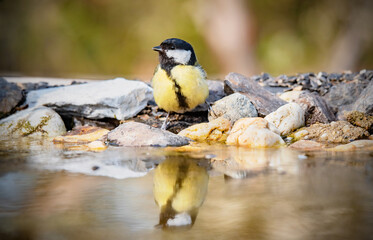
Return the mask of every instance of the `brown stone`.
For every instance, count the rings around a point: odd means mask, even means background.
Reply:
[[[291,137],[309,140],[314,140],[319,142],[338,143],[348,143],[354,140],[366,138],[370,135],[365,129],[358,127],[353,126],[353,125],[346,121],[335,121],[337,122],[332,122],[328,124],[324,124],[320,123],[314,124],[309,127],[299,129],[298,131],[291,135]],[[298,132],[302,133],[298,137]]]
[[[347,121],[356,126],[363,128],[367,130],[371,133],[373,132],[373,116],[371,116],[367,115],[362,112],[354,111],[346,113],[346,117]]]
[[[299,104],[300,104],[303,109],[305,110],[306,126],[309,126],[315,123],[328,123],[336,120],[336,118],[334,114],[324,99],[317,94],[313,92],[314,93],[311,93],[303,91],[299,96],[300,97],[294,101]]]

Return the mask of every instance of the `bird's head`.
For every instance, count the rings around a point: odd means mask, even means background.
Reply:
[[[178,65],[180,64],[185,65],[195,65],[196,61],[196,57],[192,46],[187,42],[183,40],[175,38],[171,38],[163,41],[159,46],[153,47],[153,50],[159,52],[159,59],[161,66],[165,66],[168,67]]]

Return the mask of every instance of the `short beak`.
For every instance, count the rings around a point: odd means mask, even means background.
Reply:
[[[152,48],[154,51],[161,52],[162,50],[163,49],[159,46],[154,47]]]

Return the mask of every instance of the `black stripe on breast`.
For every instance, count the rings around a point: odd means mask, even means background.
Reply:
[[[176,79],[174,79],[171,75],[170,77],[173,82],[175,87],[174,88],[175,92],[178,102],[180,108],[187,109],[189,108],[186,97],[182,94],[180,85],[177,83]]]
[[[173,81],[174,85],[174,91],[176,95],[179,107],[183,109],[188,109],[189,107],[188,103],[187,102],[187,98],[182,94],[180,85],[177,83],[176,79],[172,76],[171,72],[172,68],[176,66],[175,64],[170,64],[162,65],[161,63],[161,68],[164,69],[168,77]]]

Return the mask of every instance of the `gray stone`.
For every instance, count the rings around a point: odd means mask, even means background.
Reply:
[[[22,91],[20,87],[19,87],[14,83],[10,83],[3,78],[0,78],[0,118],[7,116],[12,110],[22,99]]]
[[[327,104],[324,99],[314,92],[310,93],[311,92],[302,91],[302,92],[299,96],[295,101],[297,103],[302,107],[305,112],[306,124],[308,126],[318,122],[321,123],[328,123],[336,120],[336,117]]]
[[[191,139],[184,137],[180,136],[167,131],[152,127],[145,124],[140,123],[136,122],[129,122],[120,125],[116,128],[108,133],[108,140],[110,144],[121,146],[129,146],[133,147],[146,146],[156,146],[160,147],[173,146],[178,146],[187,145]]]
[[[281,106],[287,103],[270,92],[266,90],[255,81],[242,75],[235,73],[230,73],[225,77],[224,86],[224,90],[228,95],[237,92],[247,96],[257,109],[259,116],[265,116],[272,112],[276,110]]]
[[[257,117],[258,115],[257,111],[254,106],[249,99],[245,95],[238,93],[234,93],[218,101],[216,101],[212,107],[212,111],[210,111],[208,116],[209,122],[220,117],[223,117],[229,120],[233,123],[241,118],[250,117]]]
[[[358,82],[354,81],[355,82],[341,83],[330,88],[329,92],[324,96],[324,98],[330,107],[332,111],[336,114],[339,110],[339,108],[344,107],[355,102],[363,90],[363,86]]]
[[[44,105],[52,108],[63,115],[81,116],[92,119],[113,118],[120,120],[131,118],[141,111],[153,97],[151,88],[143,82],[137,81],[132,81],[121,78],[116,79],[83,84],[52,88],[32,91],[28,94],[26,103],[31,107],[35,107]]]
[[[373,81],[370,81],[370,82],[366,88],[362,91],[359,97],[356,101],[352,106],[352,110],[355,111],[359,111],[369,115],[373,115]]]
[[[53,137],[65,134],[66,130],[64,123],[61,118],[56,112],[49,108],[41,106],[41,107],[34,108],[21,111],[6,118],[0,120],[0,136],[14,137],[21,136],[44,136]]]

